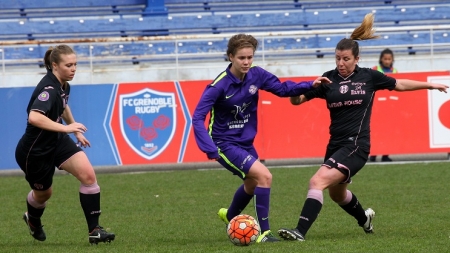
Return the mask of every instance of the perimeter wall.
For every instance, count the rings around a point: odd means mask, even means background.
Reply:
[[[89,84],[72,86],[69,103],[76,120],[86,125],[88,130],[85,134],[93,146],[85,150],[94,166],[136,165],[193,162],[207,162],[206,156],[199,151],[195,142],[191,125],[191,116],[204,88],[212,80],[190,80],[183,81]],[[422,90],[413,92],[397,92],[381,91],[377,92],[372,117],[372,154],[421,154],[444,152],[450,152],[450,93]],[[329,117],[325,101],[317,99],[300,106],[291,106],[288,98],[280,98],[261,90],[259,104],[259,130],[255,144],[261,159],[268,160],[273,159],[314,158],[323,156],[328,138]],[[2,103],[0,130],[0,136],[3,145],[0,146],[0,169],[18,169],[14,156],[15,147],[25,129],[27,117],[25,108],[35,86],[0,88],[0,99]],[[450,84],[450,71],[445,71],[431,72],[401,73],[393,75],[394,77]],[[315,79],[314,75],[288,78],[295,81]]]

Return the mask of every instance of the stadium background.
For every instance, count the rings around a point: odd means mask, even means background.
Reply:
[[[238,32],[251,33],[261,41],[254,62],[284,79],[304,80],[313,78],[334,67],[333,51],[337,41],[350,33],[368,12],[375,12],[375,23],[380,39],[361,43],[362,48],[360,66],[371,67],[377,64],[379,52],[389,46],[395,53],[395,66],[401,72],[397,77],[450,83],[448,64],[450,56],[450,22],[447,18],[450,6],[446,1],[352,1],[283,1],[167,0],[57,1],[37,4],[33,1],[21,0],[13,2],[0,1],[0,40],[1,62],[0,97],[4,106],[0,114],[3,121],[0,128],[3,144],[0,148],[0,169],[7,173],[20,173],[14,160],[15,145],[23,132],[26,118],[25,107],[33,88],[44,73],[42,58],[48,46],[65,43],[74,47],[78,54],[79,67],[72,85],[71,106],[77,121],[84,123],[89,129],[86,135],[94,147],[85,150],[98,170],[112,171],[211,167],[217,165],[207,161],[195,144],[190,126],[190,116],[205,85],[228,65],[225,56],[227,38]],[[420,91],[407,94],[381,91],[377,94],[372,121],[373,154],[391,153],[395,159],[449,159],[450,145],[450,95],[434,92]],[[287,101],[262,92],[259,133],[256,144],[262,158],[269,164],[288,164],[317,163],[322,155],[328,136],[327,113],[321,101],[315,101],[294,109]],[[161,112],[141,114],[142,121],[154,126],[158,118],[157,136],[138,137],[126,122],[136,108],[126,108],[123,103],[124,99],[141,99],[149,97],[171,102],[167,104],[157,104],[152,108]]]

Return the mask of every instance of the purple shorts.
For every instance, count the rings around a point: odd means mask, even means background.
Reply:
[[[222,144],[219,148],[219,155],[220,157],[218,161],[220,164],[235,175],[239,176],[241,179],[245,179],[245,178],[254,162],[258,159],[258,155],[254,147],[244,148],[231,144]]]

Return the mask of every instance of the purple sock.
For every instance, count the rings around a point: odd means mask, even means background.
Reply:
[[[236,191],[234,197],[230,206],[228,209],[227,215],[227,219],[230,220],[241,213],[245,208],[253,197],[253,195],[250,195],[245,192],[244,188],[244,184],[242,184]]]
[[[269,230],[270,230],[269,221],[269,216],[270,194],[270,188],[266,188],[256,187],[254,191],[254,198],[256,211],[256,215],[262,232]]]

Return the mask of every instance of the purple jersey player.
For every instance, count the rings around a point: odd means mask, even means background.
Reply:
[[[258,159],[258,155],[253,145],[254,139],[257,132],[257,114],[259,90],[265,90],[281,97],[287,97],[298,96],[323,83],[329,83],[329,79],[325,77],[320,77],[313,81],[297,83],[290,81],[282,82],[274,75],[259,67],[253,65],[253,58],[258,42],[252,35],[239,34],[232,36],[228,43],[227,55],[231,63],[226,70],[219,74],[212,83],[207,86],[193,114],[193,124],[196,141],[201,151],[205,152],[209,159],[217,160],[223,166],[234,174],[243,179],[243,184],[238,188],[228,209],[224,208],[219,210],[218,215],[226,224],[246,207],[250,200],[254,197],[257,218],[261,228],[261,233],[256,242],[275,242],[280,240],[272,235],[269,225],[269,213],[270,191],[272,176],[270,172]],[[211,114],[207,130],[205,127],[205,120],[208,113]]]

